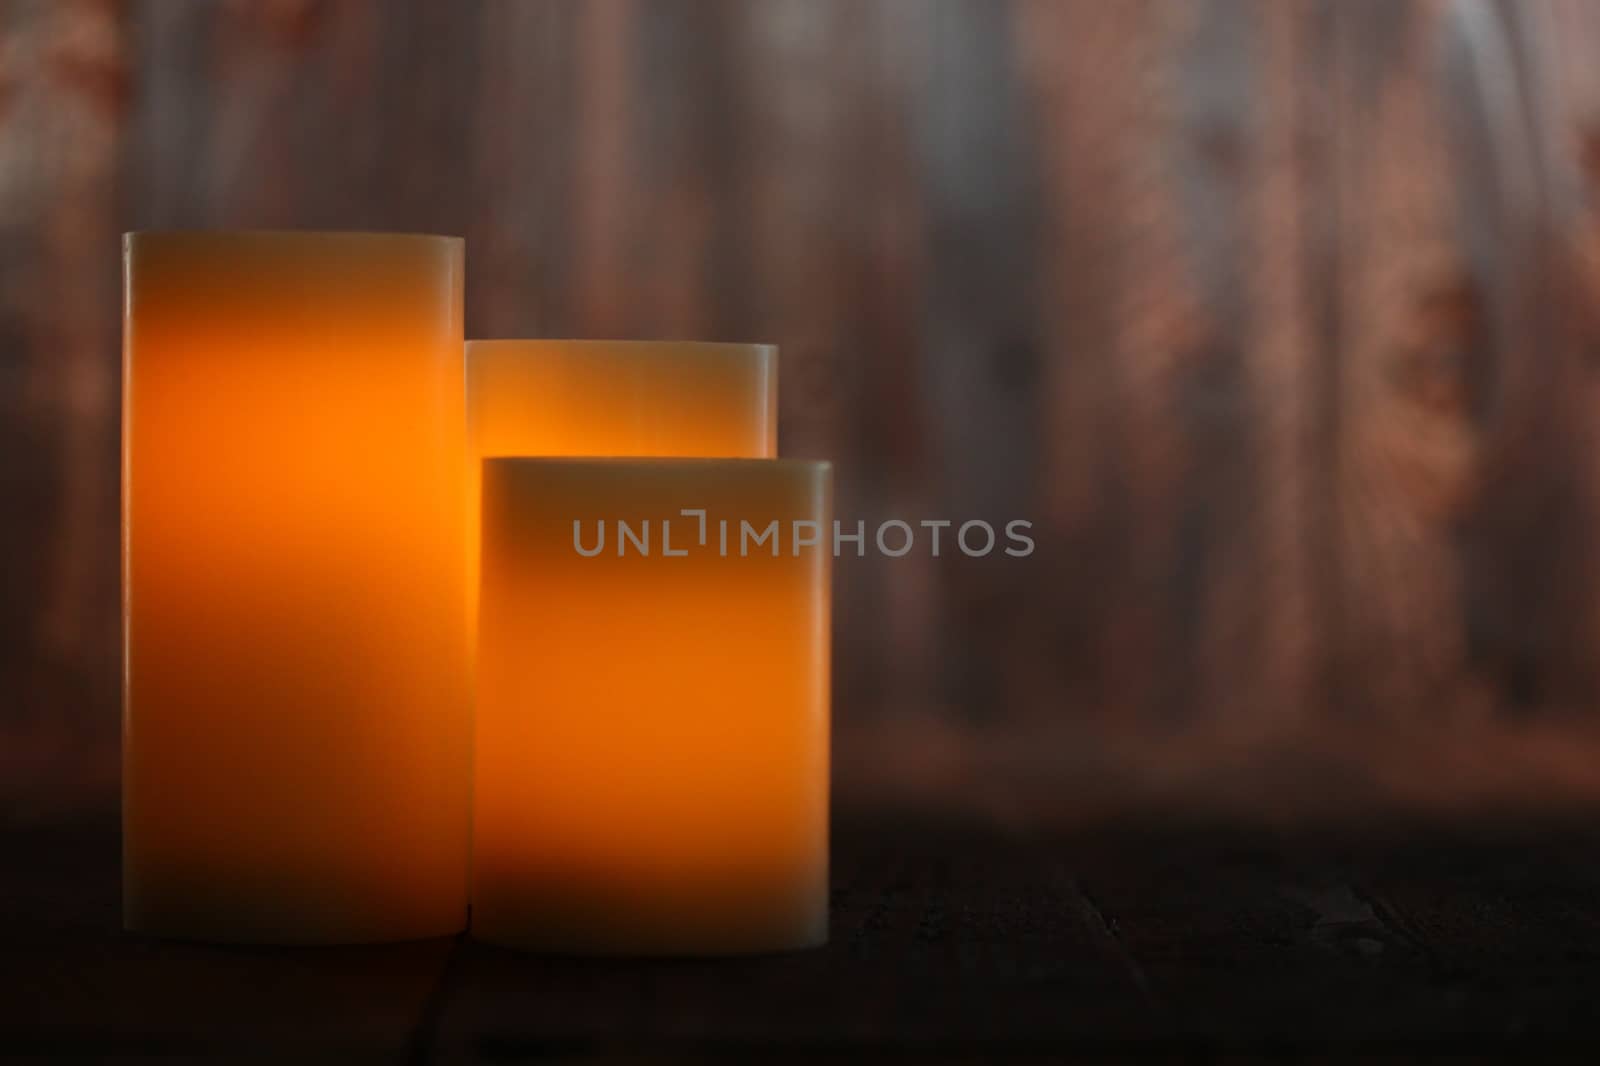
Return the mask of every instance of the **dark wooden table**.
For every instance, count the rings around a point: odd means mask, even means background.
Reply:
[[[210,1059],[437,1061],[890,1058],[900,1061],[1166,1060],[1213,1054],[1225,1058],[1497,1059],[1537,1053],[1592,1061],[1600,1052],[1600,819],[1285,831],[1147,822],[1027,835],[964,822],[877,818],[845,818],[836,829],[832,944],[819,952],[741,960],[608,961],[525,956],[457,939],[329,950],[220,948],[127,937],[118,931],[117,827],[111,822],[10,828],[0,840],[0,1056],[115,1059],[197,1055]]]

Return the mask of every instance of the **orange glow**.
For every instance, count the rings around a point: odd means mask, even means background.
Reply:
[[[470,803],[470,705],[463,518],[462,244],[458,239],[384,234],[131,234],[126,245],[123,544],[127,671],[124,728],[125,925],[140,932],[222,941],[353,942],[450,934],[464,927]]]
[[[827,464],[797,461],[496,459],[484,463],[483,580],[479,638],[473,932],[482,939],[527,948],[626,954],[708,954],[800,948],[826,939],[831,472]],[[766,546],[739,557],[739,520],[761,527],[776,519],[784,533],[777,558]],[[650,556],[616,545],[616,520],[637,531],[650,522]],[[580,520],[590,549],[599,521],[607,525],[606,550],[585,558],[573,548],[573,520]],[[818,523],[820,545],[793,552],[789,531],[795,519]],[[699,546],[699,519],[680,515],[682,507],[707,510],[707,546]],[[718,520],[734,528],[728,557],[719,554]],[[670,524],[673,556],[662,555],[662,520]]]

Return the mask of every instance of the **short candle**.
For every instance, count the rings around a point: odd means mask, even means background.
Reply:
[[[483,571],[478,664],[473,934],[487,941],[529,949],[612,954],[723,954],[800,948],[824,942],[827,931],[828,714],[832,472],[826,463],[779,460],[502,459],[483,463]]]
[[[137,233],[127,237],[124,361],[124,921],[130,930],[192,939],[287,943],[359,942],[452,934],[465,927],[470,817],[470,668],[467,625],[461,240],[443,236],[288,233]]]

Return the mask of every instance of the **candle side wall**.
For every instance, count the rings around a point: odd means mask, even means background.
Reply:
[[[462,244],[454,239],[376,235],[244,234],[136,234],[127,250],[124,538],[126,645],[124,764],[125,924],[135,931],[195,939],[315,943],[402,939],[455,933],[465,924],[468,843],[470,728],[463,505]]]

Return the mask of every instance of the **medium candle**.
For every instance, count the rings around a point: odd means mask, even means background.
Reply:
[[[473,934],[483,940],[525,948],[589,953],[715,954],[804,948],[824,941],[827,929],[828,716],[832,474],[826,462],[719,460],[491,459],[484,462],[483,569],[478,675]]]
[[[452,934],[465,926],[470,816],[470,699],[466,593],[462,302],[463,250],[460,239],[409,235],[284,233],[138,233],[127,237],[124,370],[124,588],[126,663],[124,734],[124,917],[130,931],[206,940],[289,943],[358,942]]]
[[[475,456],[597,456],[769,458],[777,455],[777,350],[772,345],[655,341],[482,340],[467,342],[469,424]]]
[[[607,456],[737,458],[771,458],[777,455],[777,348],[771,345],[665,341],[511,340],[474,340],[466,344],[469,453],[467,509],[469,548],[469,596],[476,596],[480,460],[497,456]],[[476,624],[476,603],[469,603],[469,627]]]

